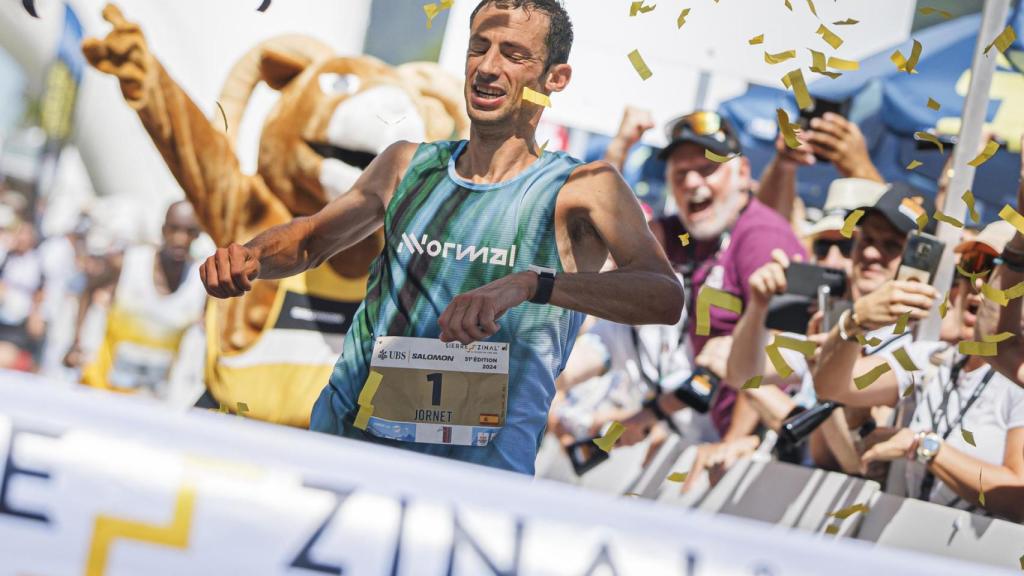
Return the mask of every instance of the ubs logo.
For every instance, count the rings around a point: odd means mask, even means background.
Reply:
[[[405,351],[391,350],[381,350],[378,354],[378,360],[407,360],[407,354]]]

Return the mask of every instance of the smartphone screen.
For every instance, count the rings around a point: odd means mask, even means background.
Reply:
[[[908,239],[901,264],[897,273],[896,279],[904,281],[916,281],[931,285],[942,257],[945,245],[935,237],[927,234],[919,233],[911,235]]]

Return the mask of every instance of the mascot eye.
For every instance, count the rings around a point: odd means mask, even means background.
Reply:
[[[323,73],[318,78],[320,87],[322,92],[327,95],[344,93],[349,94],[357,92],[360,86],[361,82],[358,76],[351,74]]]

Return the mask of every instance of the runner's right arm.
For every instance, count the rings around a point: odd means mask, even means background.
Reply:
[[[215,298],[237,297],[250,290],[254,279],[278,279],[299,274],[320,265],[334,255],[367,237],[383,225],[385,209],[417,146],[407,142],[394,143],[369,165],[349,192],[335,199],[317,213],[310,216],[297,218],[288,223],[270,228],[244,245],[234,244],[220,248],[200,268],[200,275],[208,293]]]

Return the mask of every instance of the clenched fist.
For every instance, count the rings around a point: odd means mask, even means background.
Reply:
[[[260,263],[256,250],[234,243],[225,248],[218,248],[216,252],[205,261],[199,270],[202,281],[209,295],[214,297],[223,299],[240,296],[252,289],[252,281],[258,278],[260,270]]]
[[[155,80],[156,63],[148,49],[144,35],[138,25],[127,21],[115,4],[107,4],[102,13],[104,19],[113,25],[113,29],[104,39],[88,38],[83,41],[82,50],[89,63],[102,72],[113,75],[119,79],[122,92],[129,104],[139,103],[144,97],[146,87]]]

